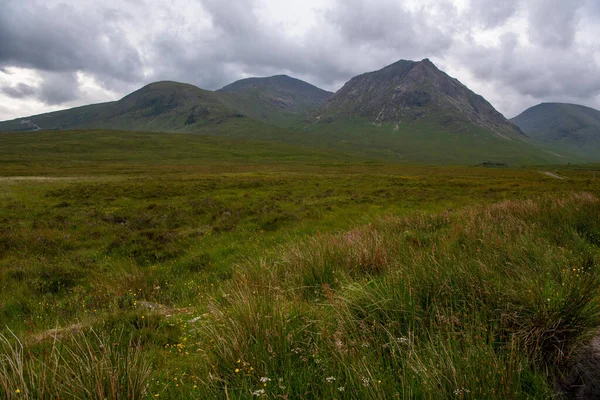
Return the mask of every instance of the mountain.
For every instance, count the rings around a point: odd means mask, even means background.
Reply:
[[[519,128],[508,121],[485,100],[434,66],[428,59],[418,62],[402,60],[380,70],[354,77],[333,95],[304,82],[283,75],[266,78],[250,78],[233,83],[216,92],[203,90],[192,85],[174,82],[159,82],[148,85],[115,102],[98,104],[18,119],[0,123],[0,131],[21,131],[65,129],[102,129],[165,132],[192,132],[232,138],[268,140],[350,153],[363,157],[422,164],[495,164],[560,163],[577,161],[566,152],[545,150],[532,143]]]
[[[92,105],[17,119],[12,121],[0,122],[0,131],[19,131],[56,129],[93,128],[100,128],[145,131],[190,132],[198,129],[236,119],[249,117],[279,125],[285,125],[302,113],[316,109],[332,94],[307,83],[284,75],[267,78],[251,78],[235,82],[215,92],[203,90],[188,84],[167,81],[152,83],[126,96],[119,101]]]
[[[245,114],[262,121],[285,125],[298,116],[312,110],[318,109],[333,93],[323,90],[305,82],[285,75],[279,75],[265,78],[250,78],[237,81],[224,87],[218,91],[225,104]]]
[[[530,108],[511,120],[516,124],[536,142],[550,147],[558,151],[567,150],[596,160],[600,159],[600,111],[595,109],[575,104],[557,103],[543,103]]]
[[[0,123],[0,130],[30,130],[71,129],[76,128],[83,129],[100,128],[144,131],[192,131],[204,125],[221,123],[228,120],[245,117],[238,111],[230,108],[223,104],[217,95],[213,92],[203,90],[191,85],[174,82],[164,81],[150,84],[126,96],[119,101],[97,104],[28,117]]]
[[[399,125],[410,121],[421,120],[435,121],[442,126],[446,126],[459,130],[465,122],[485,129],[502,137],[514,139],[527,139],[520,129],[509,121],[481,96],[474,93],[456,79],[439,70],[428,58],[418,62],[401,60],[378,71],[363,74],[351,79],[323,105],[319,119],[328,122],[333,120],[354,117],[364,118],[376,124],[389,123]]]

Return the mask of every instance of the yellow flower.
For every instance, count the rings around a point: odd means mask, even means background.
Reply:
[[[235,371],[237,373],[239,373],[240,370],[236,368]]]
[[[20,389],[16,389],[15,393],[17,393],[17,394],[21,392]]]

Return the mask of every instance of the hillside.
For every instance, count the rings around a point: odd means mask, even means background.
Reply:
[[[323,90],[305,82],[285,75],[279,75],[266,78],[250,78],[237,81],[224,87],[218,91],[224,103],[231,107],[259,120],[285,125],[299,115],[318,108],[328,98],[334,93]]]
[[[433,121],[440,125],[459,130],[467,123],[483,128],[502,137],[523,140],[527,137],[513,124],[508,121],[481,96],[474,93],[456,79],[439,70],[430,60],[426,59],[419,62],[401,60],[380,70],[360,75],[350,80],[323,105],[319,119],[325,121],[336,120],[354,116],[364,118],[376,124],[391,123],[398,125],[417,120]]]
[[[166,81],[152,83],[126,96],[118,101],[92,105],[0,122],[0,131],[20,131],[66,129],[110,129],[144,131],[183,132],[194,132],[200,129],[247,117],[280,125],[284,125],[300,114],[318,108],[331,93],[320,89],[305,82],[285,76],[276,76],[269,78],[253,78],[235,82],[216,92],[203,90],[188,84]]]
[[[174,82],[164,81],[150,84],[126,96],[118,101],[81,107],[8,121],[0,123],[0,131],[16,130],[14,131],[32,130],[31,123],[43,130],[64,129],[96,129],[100,128],[143,131],[190,132],[206,125],[219,124],[233,119],[244,118],[243,114],[224,105],[214,92],[206,91],[191,85]]]
[[[557,103],[543,103],[530,108],[511,120],[516,124],[536,142],[553,148],[559,151],[570,151],[596,160],[600,160],[600,111],[595,109],[575,104]]]

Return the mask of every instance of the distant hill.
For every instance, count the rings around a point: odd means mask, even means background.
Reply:
[[[203,90],[192,85],[167,81],[152,83],[126,96],[118,101],[79,107],[67,110],[21,118],[12,121],[0,122],[0,131],[20,131],[58,129],[95,129],[100,128],[143,131],[192,132],[210,125],[220,124],[229,120],[249,117],[279,125],[286,125],[300,114],[316,109],[332,94],[307,83],[284,75],[267,78],[250,78],[235,82],[216,92]]]
[[[45,130],[83,128],[87,129],[98,128],[145,131],[178,131],[182,132],[191,131],[208,124],[217,124],[231,119],[244,118],[243,114],[224,105],[215,93],[200,89],[192,85],[174,82],[164,81],[150,84],[126,96],[118,101],[92,105],[28,117],[0,123],[0,131],[13,130],[17,131],[32,130],[34,124],[37,129]]]
[[[319,108],[327,98],[334,94],[300,80],[284,75],[279,75],[265,78],[250,78],[237,81],[224,87],[218,91],[224,103],[245,114],[262,121],[285,125],[297,116]]]
[[[320,120],[329,121],[355,116],[362,117],[376,124],[385,123],[401,124],[418,120],[434,121],[440,125],[459,131],[463,125],[467,123],[480,127],[503,137],[522,140],[527,138],[519,128],[509,121],[481,96],[474,93],[456,79],[439,70],[430,60],[425,59],[419,62],[401,60],[378,71],[363,74],[353,78],[348,82],[325,103],[321,110]]]
[[[600,111],[595,109],[579,105],[562,103],[543,103],[530,108],[511,120],[516,124],[536,142],[550,147],[558,151],[567,150],[596,160],[600,160]]]

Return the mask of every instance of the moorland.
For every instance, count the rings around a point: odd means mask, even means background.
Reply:
[[[3,356],[0,372],[0,390],[5,398],[327,398],[548,398],[594,369],[594,363],[584,357],[599,326],[600,240],[600,165],[581,165],[506,167],[501,165],[425,166],[378,161],[362,156],[278,143],[206,136],[104,131],[59,131],[0,135],[0,223],[0,307]]]

